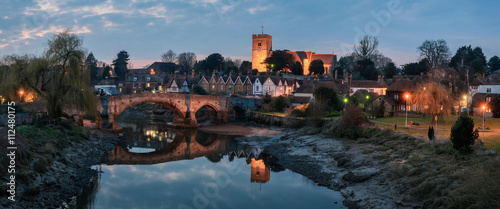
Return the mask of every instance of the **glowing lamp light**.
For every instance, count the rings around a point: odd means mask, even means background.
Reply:
[[[366,99],[369,99],[369,95],[368,96],[367,94]]]
[[[404,96],[408,99],[409,98],[409,94],[407,94]]]
[[[25,93],[24,92],[23,90],[20,90],[19,93],[21,96]]]
[[[467,99],[467,95],[464,95],[463,98],[466,99]]]
[[[348,101],[348,99],[346,98],[344,98],[344,103],[347,103]]]
[[[485,110],[486,106],[484,105],[483,104],[482,109]]]

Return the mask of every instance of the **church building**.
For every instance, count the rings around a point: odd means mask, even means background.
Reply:
[[[256,69],[260,72],[267,72],[266,65],[263,63],[265,59],[272,55],[272,36],[267,34],[252,34],[252,69]],[[298,61],[302,64],[304,72],[304,76],[309,74],[309,67],[310,63],[314,60],[322,60],[324,64],[325,70],[325,74],[329,73],[332,74],[332,71],[335,66],[337,60],[336,56],[332,51],[332,54],[317,54],[311,51],[285,51],[292,54],[296,61]]]

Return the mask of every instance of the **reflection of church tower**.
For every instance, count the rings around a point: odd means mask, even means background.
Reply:
[[[251,182],[264,183],[265,183],[270,180],[270,171],[268,166],[267,168],[262,159],[258,160],[255,160],[255,158],[252,158],[251,161]]]
[[[263,65],[264,60],[270,55],[272,48],[272,36],[267,34],[253,34],[252,37],[252,69],[257,69],[259,73],[260,72],[266,72],[266,67],[264,63]]]

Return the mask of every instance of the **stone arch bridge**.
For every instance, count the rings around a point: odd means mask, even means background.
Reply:
[[[100,104],[98,105],[98,109],[103,116],[108,116],[108,122],[112,123],[115,130],[117,126],[116,120],[120,113],[129,107],[143,103],[158,103],[170,109],[175,114],[174,124],[176,125],[188,127],[196,127],[198,122],[195,116],[196,112],[203,107],[207,107],[210,112],[210,121],[216,123],[227,123],[229,120],[229,111],[236,109],[240,111],[252,110],[255,109],[255,99],[251,98],[245,98],[225,96],[199,95],[184,94],[164,93],[141,93],[137,94],[119,95],[113,96],[101,97]]]

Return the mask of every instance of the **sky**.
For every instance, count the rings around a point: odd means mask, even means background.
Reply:
[[[417,48],[425,40],[445,39],[453,55],[460,46],[467,45],[480,46],[488,59],[496,55],[500,56],[499,24],[500,16],[500,1],[434,0],[403,0],[351,1],[329,0],[306,1],[286,0],[168,0],[164,1],[148,0],[109,0],[105,1],[89,0],[35,0],[31,1],[3,0],[0,9],[0,56],[15,54],[28,54],[41,55],[47,46],[47,42],[53,35],[67,28],[83,38],[85,48],[99,60],[110,64],[120,50],[127,50],[134,68],[139,68],[160,60],[160,55],[170,49],[177,53],[194,52],[198,59],[203,59],[211,53],[219,53],[226,57],[251,61],[251,34],[264,32],[273,36],[273,50],[283,49],[321,53],[334,53],[340,57],[353,51],[353,46],[363,34],[377,37],[379,41],[379,51],[399,65],[420,60]]]

